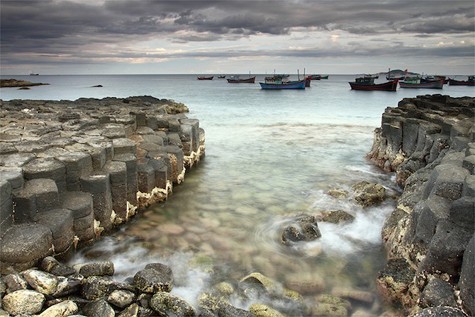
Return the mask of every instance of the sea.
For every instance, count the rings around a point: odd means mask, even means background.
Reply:
[[[1,87],[0,100],[21,99],[73,100],[81,98],[125,97],[147,95],[181,102],[189,107],[188,117],[198,119],[206,134],[206,154],[199,163],[187,172],[183,183],[174,186],[173,193],[166,202],[155,205],[141,212],[114,233],[101,238],[92,246],[79,250],[69,264],[108,260],[115,264],[115,279],[124,280],[131,277],[148,263],[159,262],[172,266],[176,285],[171,292],[196,306],[200,294],[225,281],[238,289],[240,280],[252,273],[259,273],[274,281],[278,288],[299,291],[308,307],[316,307],[322,295],[361,294],[365,296],[351,296],[351,312],[362,311],[375,316],[391,310],[378,297],[375,281],[386,260],[381,234],[383,223],[395,206],[395,199],[390,198],[380,205],[364,208],[354,203],[352,197],[338,198],[328,194],[333,189],[351,192],[351,186],[361,181],[379,183],[385,187],[389,196],[396,197],[402,190],[395,185],[394,174],[383,172],[365,158],[373,143],[373,131],[381,125],[381,116],[386,107],[396,107],[401,100],[427,94],[442,94],[454,97],[475,96],[475,87],[445,85],[442,90],[420,89],[399,89],[395,92],[375,91],[351,91],[349,84],[357,75],[330,75],[327,80],[314,80],[306,90],[261,91],[258,82],[264,80],[265,73],[257,76],[255,84],[229,84],[225,79],[197,80],[197,75],[78,75],[0,76],[50,84],[25,90]],[[354,221],[341,224],[318,222],[322,236],[318,240],[287,246],[281,243],[282,229],[293,222],[297,215],[317,215],[324,211],[343,210],[354,216]],[[302,312],[277,299],[249,293],[247,297],[231,296],[232,305],[246,310],[254,303],[265,303],[291,316],[306,316]],[[457,79],[467,78],[463,76],[451,76]]]

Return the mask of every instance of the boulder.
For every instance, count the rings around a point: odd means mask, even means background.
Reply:
[[[374,183],[370,183],[366,181],[362,181],[352,186],[354,200],[363,207],[367,207],[381,203],[385,199],[386,195],[386,190],[382,185]]]
[[[421,299],[420,304],[423,307],[448,306],[456,307],[456,302],[453,288],[451,284],[445,281],[438,278],[432,278],[425,287],[421,295]]]
[[[285,226],[282,231],[281,238],[281,242],[285,245],[290,245],[293,243],[303,241],[312,241],[322,237],[316,220],[314,216],[302,214],[297,216],[291,220],[291,223]]]
[[[159,291],[153,295],[150,301],[150,305],[153,310],[164,316],[189,317],[193,317],[197,316],[197,315],[192,306],[185,301],[179,297],[166,292]]]
[[[136,273],[134,277],[134,285],[141,291],[147,293],[154,293],[158,291],[163,292],[170,292],[173,287],[173,275],[172,271],[170,267],[160,263],[154,263],[146,265],[144,269]]]
[[[2,300],[2,306],[9,314],[14,315],[33,315],[41,311],[43,307],[45,300],[45,296],[38,292],[31,290],[18,290],[4,296]]]

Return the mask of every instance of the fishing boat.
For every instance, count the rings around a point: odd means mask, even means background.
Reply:
[[[273,75],[275,76],[265,77],[265,82],[260,82],[261,89],[270,90],[293,89],[305,89],[306,80],[305,79],[301,80],[293,81],[288,80],[288,75]]]
[[[315,80],[328,79],[329,75],[324,75],[317,74],[313,75],[309,75],[309,76],[311,80]]]
[[[398,79],[391,80],[387,82],[378,84],[374,83],[374,81],[375,77],[370,75],[369,76],[365,76],[356,78],[354,82],[349,82],[349,84],[352,90],[375,91],[379,90],[380,91],[396,91],[398,83]]]
[[[442,89],[444,84],[444,79],[435,79],[416,77],[406,77],[404,80],[399,82],[400,88],[415,88],[436,89]]]
[[[240,78],[240,76],[238,75],[234,75],[227,79],[227,82],[230,83],[255,83],[255,76],[247,78]]]
[[[214,76],[200,76],[196,78],[199,80],[213,80]]]
[[[465,81],[461,80],[457,80],[449,78],[448,80],[448,84],[452,86],[475,86],[475,76],[468,76],[468,79]]]

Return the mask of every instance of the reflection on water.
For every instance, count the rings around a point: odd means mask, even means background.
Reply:
[[[352,126],[297,124],[278,124],[243,127],[238,132],[234,131],[231,143],[227,134],[218,135],[207,147],[207,155],[197,167],[187,173],[184,183],[174,188],[174,193],[167,202],[149,208],[111,237],[105,238],[93,247],[82,251],[72,262],[77,262],[92,259],[111,259],[116,265],[116,279],[131,276],[150,262],[160,262],[172,265],[177,286],[172,292],[193,303],[202,288],[223,281],[237,281],[252,272],[259,272],[302,294],[310,305],[321,293],[338,294],[349,289],[370,292],[375,299],[374,280],[384,261],[380,235],[382,224],[395,204],[391,199],[379,206],[364,209],[353,202],[351,198],[336,198],[326,193],[333,188],[349,190],[352,184],[362,180],[381,183],[394,193],[390,176],[380,173],[364,160],[365,152],[369,150],[372,136],[368,127]],[[282,227],[293,216],[303,213],[314,215],[326,210],[343,210],[355,217],[354,222],[341,224],[318,223],[323,237],[313,242],[301,242],[291,248],[281,245],[280,240]],[[381,312],[377,301],[355,303],[370,311]],[[246,309],[251,303],[236,301],[235,305]]]

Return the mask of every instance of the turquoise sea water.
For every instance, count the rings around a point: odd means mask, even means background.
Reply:
[[[348,289],[368,292],[376,297],[374,281],[385,260],[380,235],[380,231],[385,218],[392,210],[395,201],[389,200],[380,206],[364,209],[352,203],[351,199],[337,199],[327,195],[328,189],[348,189],[356,182],[366,180],[383,184],[390,193],[398,193],[390,174],[382,173],[364,158],[371,148],[374,129],[380,126],[381,115],[386,107],[395,107],[401,99],[418,95],[438,93],[454,96],[475,96],[475,87],[444,86],[444,90],[400,89],[396,92],[373,92],[351,91],[348,84],[355,76],[331,75],[328,80],[312,81],[312,87],[303,90],[263,91],[257,84],[265,75],[258,76],[255,84],[228,84],[225,80],[199,81],[192,75],[43,76],[1,76],[51,84],[26,90],[1,88],[0,99],[75,99],[83,97],[120,97],[147,95],[184,102],[190,109],[188,117],[198,119],[206,134],[206,157],[185,176],[185,182],[174,188],[174,192],[167,202],[152,207],[136,217],[113,236],[104,238],[93,247],[82,251],[71,262],[109,259],[115,263],[118,279],[132,276],[148,262],[160,262],[172,265],[177,285],[173,292],[193,303],[200,291],[219,281],[235,281],[253,272],[259,272],[279,282],[282,286],[301,291],[310,306],[321,293],[338,294]],[[289,249],[278,243],[281,230],[291,217],[301,213],[316,215],[323,210],[343,210],[355,215],[355,221],[345,225],[319,223],[322,239]],[[376,299],[373,303],[353,302],[353,306],[378,315],[386,309]],[[261,298],[247,301],[236,301],[234,305],[245,308]]]

